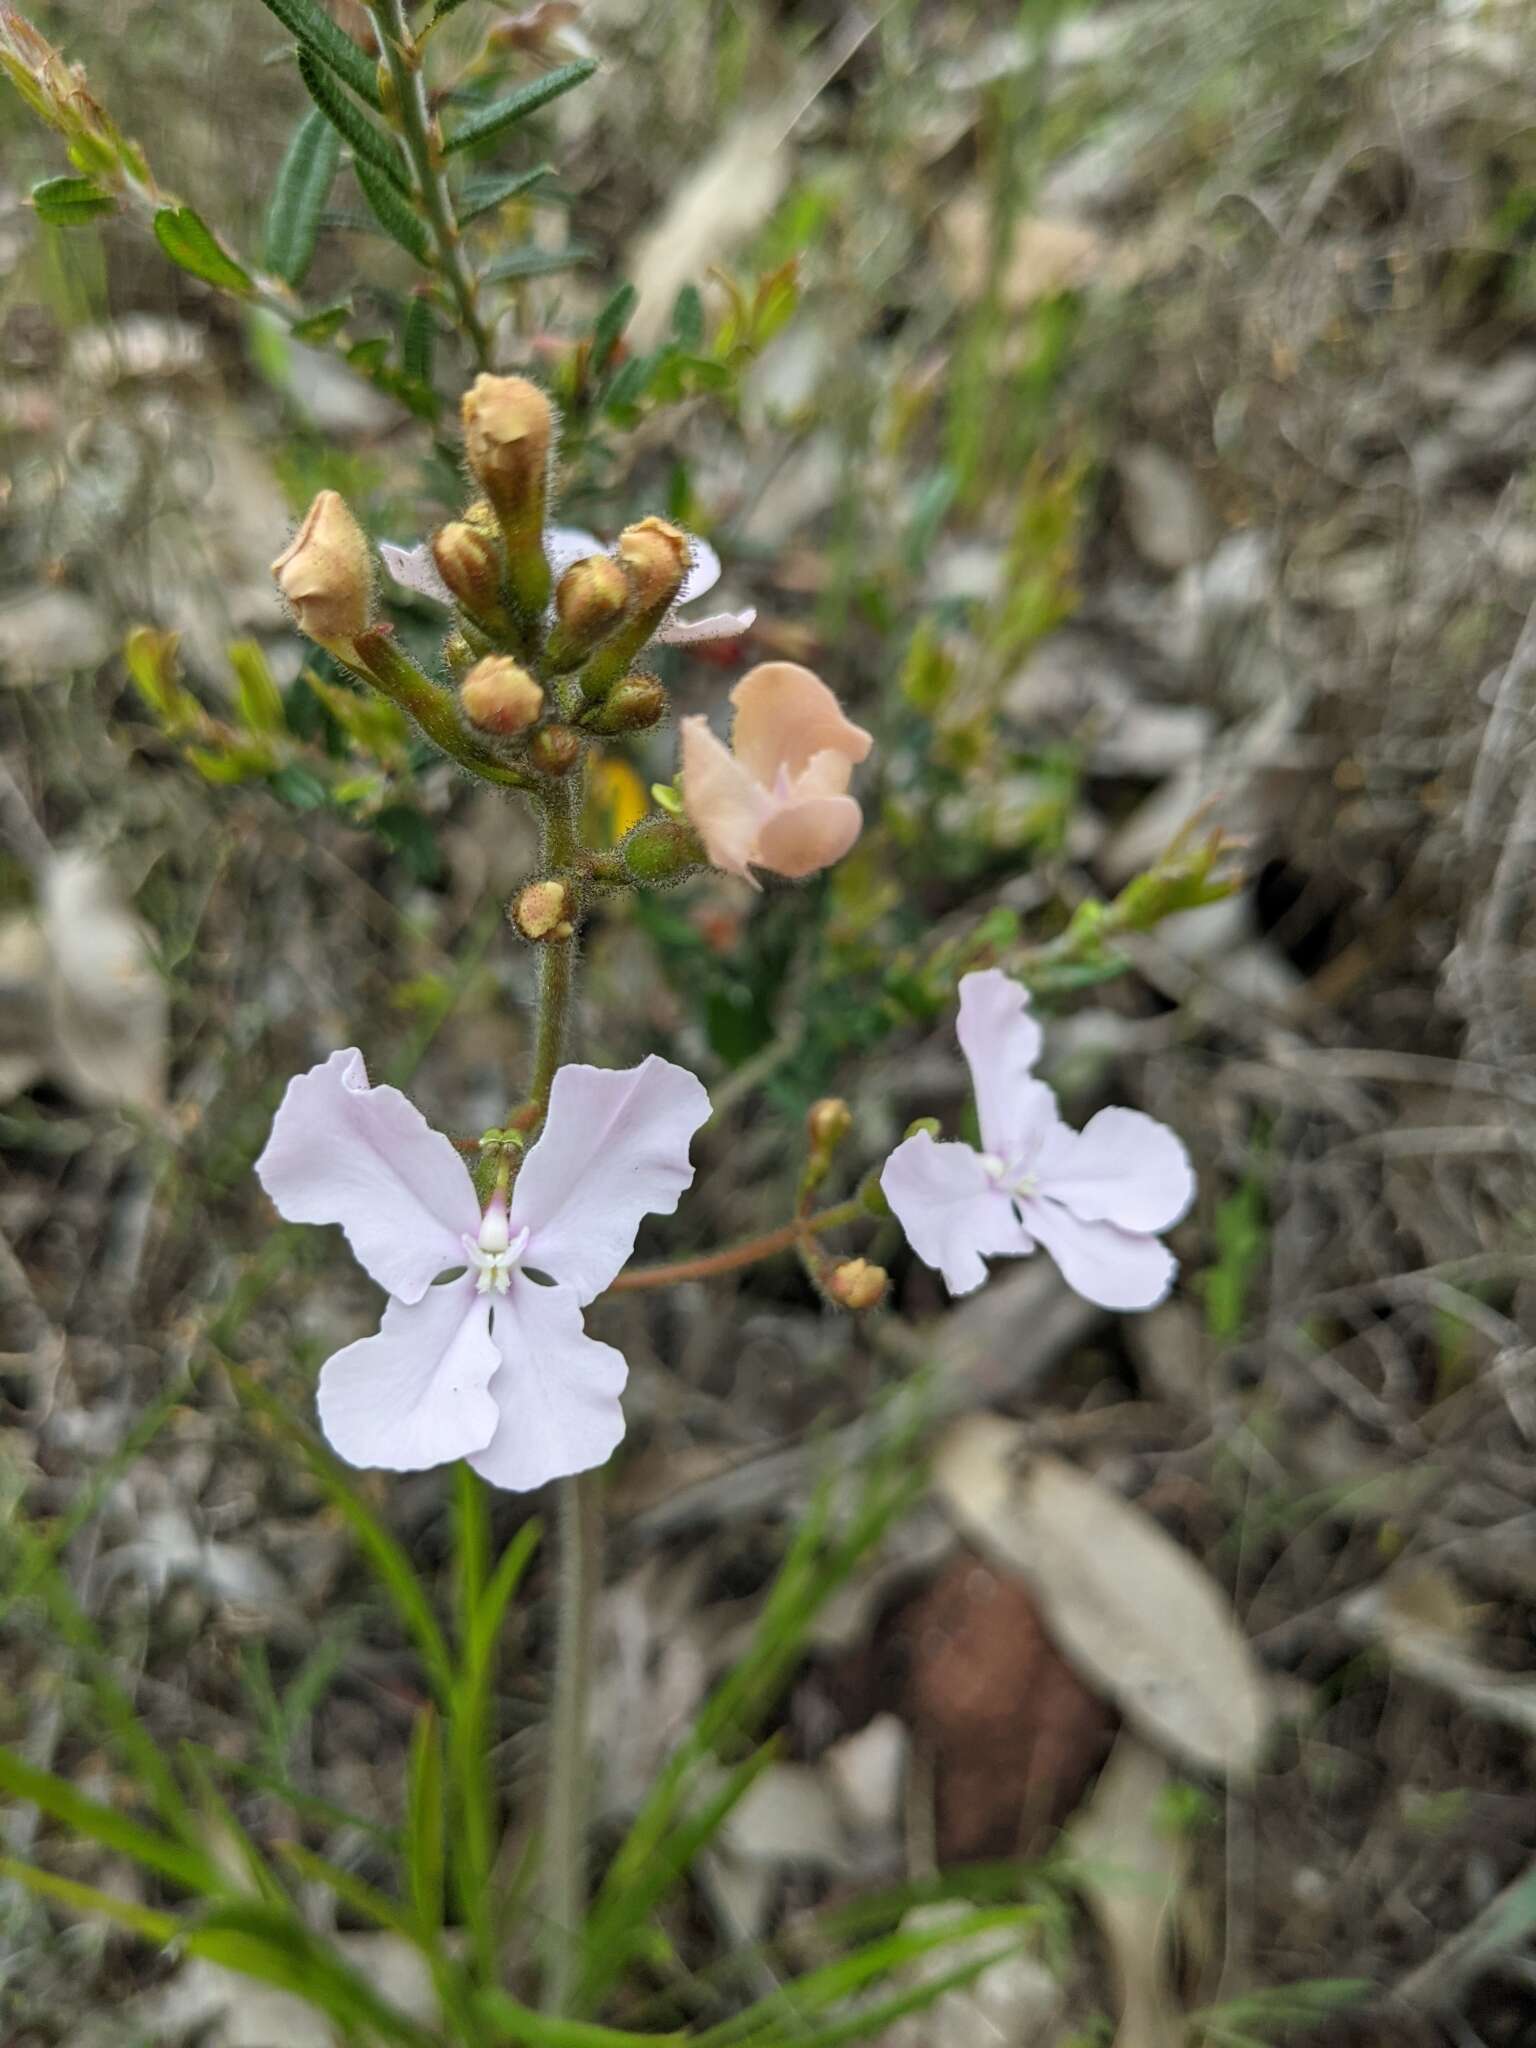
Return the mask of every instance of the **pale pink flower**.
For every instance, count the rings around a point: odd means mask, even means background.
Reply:
[[[854,765],[864,760],[872,747],[871,735],[845,717],[833,693],[809,670],[793,663],[774,662],[755,666],[730,692],[735,714],[729,748],[716,737],[704,716],[687,717],[681,724],[682,795],[685,807],[713,866],[749,879],[754,865],[790,877],[802,877],[831,865],[848,853],[863,826],[860,808],[848,792]]]
[[[984,1282],[988,1255],[1026,1255],[1043,1246],[1075,1292],[1107,1309],[1137,1310],[1152,1307],[1169,1292],[1177,1264],[1156,1234],[1177,1223],[1194,1198],[1194,1175],[1183,1145],[1170,1129],[1139,1111],[1107,1107],[1077,1133],[1060,1120],[1053,1091],[1031,1073],[1042,1043],[1023,988],[999,970],[988,970],[961,979],[958,1033],[974,1087],[984,1151],[918,1133],[896,1148],[882,1172],[881,1187],[919,1258],[941,1271],[952,1295],[969,1292]]]
[[[693,1176],[688,1144],[710,1113],[707,1093],[692,1073],[655,1056],[622,1072],[572,1064],[556,1073],[545,1128],[513,1182],[511,1202],[495,1197],[483,1213],[468,1170],[450,1142],[396,1088],[370,1086],[361,1053],[348,1048],[290,1081],[256,1171],[278,1210],[290,1222],[339,1223],[362,1267],[389,1293],[380,1331],[333,1354],[319,1376],[321,1428],[339,1455],[356,1466],[415,1471],[464,1458],[493,1485],[522,1490],[604,1463],[624,1434],[620,1398],[628,1371],[620,1352],[585,1335],[581,1308],[606,1288],[628,1259],[643,1215],[671,1213]]]
[[[672,608],[655,636],[661,644],[682,645],[737,638],[748,631],[757,617],[754,609],[687,619],[679,615],[681,607],[708,592],[719,580],[722,571],[719,556],[707,542],[689,535],[690,565]],[[386,541],[378,549],[386,570],[397,584],[434,602],[450,607],[455,600],[438,572],[428,543],[408,549]],[[544,532],[544,549],[555,583],[573,562],[613,551],[587,530],[552,526]]]

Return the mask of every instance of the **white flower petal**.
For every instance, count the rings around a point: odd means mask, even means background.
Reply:
[[[1011,1164],[1036,1148],[1049,1125],[1043,1121],[1045,1105],[1037,1091],[1045,1086],[1032,1080],[1032,1070],[1042,1048],[1042,1032],[1028,1011],[1029,995],[1022,986],[999,969],[968,974],[960,980],[957,1034],[971,1073],[983,1143],[988,1151]]]
[[[1184,1215],[1195,1195],[1195,1176],[1182,1142],[1170,1128],[1137,1110],[1115,1107],[1100,1110],[1078,1134],[1062,1126],[1039,1156],[1035,1169],[1041,1193],[1063,1204],[1083,1221],[1109,1221],[1128,1231],[1146,1233],[1167,1230]]]
[[[713,614],[694,619],[686,619],[672,615],[655,636],[658,642],[669,645],[690,645],[740,637],[750,630],[757,615],[755,609],[749,608],[741,612]]]
[[[490,1442],[470,1455],[469,1463],[493,1486],[525,1491],[604,1463],[622,1439],[625,1427],[620,1401],[628,1370],[620,1352],[585,1335],[580,1304],[569,1288],[541,1286],[518,1274],[508,1294],[495,1302],[493,1336],[502,1364],[491,1385],[499,1420]]]
[[[462,1236],[479,1230],[480,1209],[468,1171],[447,1138],[433,1129],[405,1096],[390,1086],[370,1087],[362,1054],[354,1048],[341,1051],[289,1082],[255,1172],[280,1213],[290,1222],[340,1224],[360,1265],[391,1294],[408,1303],[420,1300],[440,1272],[463,1264]]]
[[[597,536],[586,530],[555,526],[546,529],[543,537],[546,557],[555,582],[576,561],[609,552]]]
[[[951,1294],[968,1293],[981,1285],[987,1277],[985,1255],[1023,1255],[1033,1250],[1033,1243],[1020,1223],[1011,1199],[989,1172],[983,1157],[966,1144],[938,1143],[925,1131],[906,1140],[889,1156],[879,1183],[916,1254],[927,1264],[941,1271]]]
[[[454,600],[438,571],[429,545],[425,542],[407,550],[391,542],[380,542],[379,554],[387,572],[396,583],[418,595],[445,606],[451,606]]]
[[[1050,1255],[1070,1287],[1086,1300],[1110,1310],[1143,1310],[1154,1306],[1168,1294],[1178,1267],[1174,1257],[1155,1236],[1128,1231],[1108,1222],[1084,1221],[1053,1200],[1031,1198],[1020,1203],[1026,1227]]]
[[[403,1471],[426,1470],[486,1448],[496,1431],[499,1410],[488,1389],[502,1358],[491,1338],[489,1304],[467,1276],[431,1290],[416,1304],[389,1301],[379,1332],[332,1355],[322,1370],[317,1394],[321,1429],[339,1456],[355,1466]]]
[[[676,602],[680,607],[703,595],[717,583],[721,574],[720,558],[712,546],[700,537],[687,535],[690,552],[690,565],[677,595]]]
[[[531,1230],[523,1263],[545,1273],[585,1303],[604,1290],[629,1258],[642,1216],[671,1213],[694,1176],[688,1150],[692,1136],[710,1117],[709,1096],[694,1074],[653,1054],[634,1069],[606,1070],[584,1065],[564,1065],[555,1076],[544,1132],[525,1160],[513,1185],[510,1228]]]

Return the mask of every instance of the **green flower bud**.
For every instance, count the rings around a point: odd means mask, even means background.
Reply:
[[[696,833],[686,822],[662,816],[653,816],[638,823],[623,840],[619,852],[626,871],[636,881],[647,886],[668,886],[684,879],[706,865],[704,851]]]
[[[667,710],[667,694],[659,679],[652,676],[632,675],[616,686],[600,704],[584,714],[581,723],[590,730],[607,735],[644,731],[658,723]]]
[[[529,743],[528,758],[532,765],[546,775],[557,778],[566,774],[581,760],[583,748],[581,736],[568,726],[552,723],[538,731]]]

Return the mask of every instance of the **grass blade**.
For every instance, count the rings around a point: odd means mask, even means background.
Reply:
[[[0,1749],[0,1791],[15,1799],[34,1805],[75,1834],[85,1836],[157,1873],[192,1894],[213,1899],[229,1896],[230,1884],[211,1857],[181,1841],[171,1839],[88,1797],[54,1774],[36,1768],[10,1750]]]
[[[162,1946],[175,1938],[182,1924],[173,1916],[68,1879],[17,1859],[0,1856],[0,1880],[18,1883],[34,1893],[69,1908],[72,1912],[100,1916]]]

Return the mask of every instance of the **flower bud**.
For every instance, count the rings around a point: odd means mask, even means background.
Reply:
[[[272,563],[272,573],[302,632],[324,646],[345,645],[367,630],[373,607],[373,563],[365,534],[338,493],[328,489],[318,493],[289,548]]]
[[[467,461],[503,527],[510,525],[521,533],[541,531],[553,430],[553,415],[549,400],[538,387],[521,377],[501,377],[482,373],[461,403]]]
[[[544,727],[535,734],[528,747],[528,759],[540,772],[553,777],[563,776],[576,766],[582,755],[582,740],[579,734],[567,725],[553,724]]]
[[[460,520],[445,525],[433,538],[431,548],[434,561],[445,584],[468,612],[482,619],[493,620],[500,606],[500,566],[494,545],[482,532]]]
[[[619,851],[626,870],[635,881],[647,886],[667,886],[694,874],[704,863],[703,849],[696,834],[685,822],[665,817],[652,816],[638,823],[624,839]]]
[[[550,664],[557,672],[573,666],[616,624],[628,604],[629,588],[623,569],[610,555],[595,555],[572,564],[561,577],[555,592],[556,623],[547,648]]]
[[[588,729],[607,735],[638,732],[654,726],[664,716],[667,706],[667,694],[659,679],[652,676],[632,675],[619,684],[581,721]]]
[[[905,1130],[904,1139],[926,1134],[935,1139],[940,1137],[942,1127],[940,1119],[933,1117],[915,1119]]]
[[[568,884],[556,877],[528,883],[519,893],[513,909],[513,921],[518,932],[533,943],[565,941],[573,935],[576,912],[575,900]]]
[[[852,1128],[853,1117],[848,1103],[840,1098],[823,1098],[813,1104],[807,1116],[807,1129],[810,1142],[817,1150],[829,1152],[842,1142]]]
[[[622,531],[616,548],[638,612],[659,615],[673,602],[688,570],[690,559],[689,539],[679,527],[653,515]]]
[[[862,1311],[876,1307],[883,1299],[888,1289],[888,1275],[884,1268],[860,1258],[840,1262],[827,1276],[825,1286],[832,1298],[851,1310]]]
[[[525,731],[542,715],[545,694],[532,676],[507,656],[487,656],[474,665],[461,685],[460,702],[467,721],[482,732],[509,738]]]

